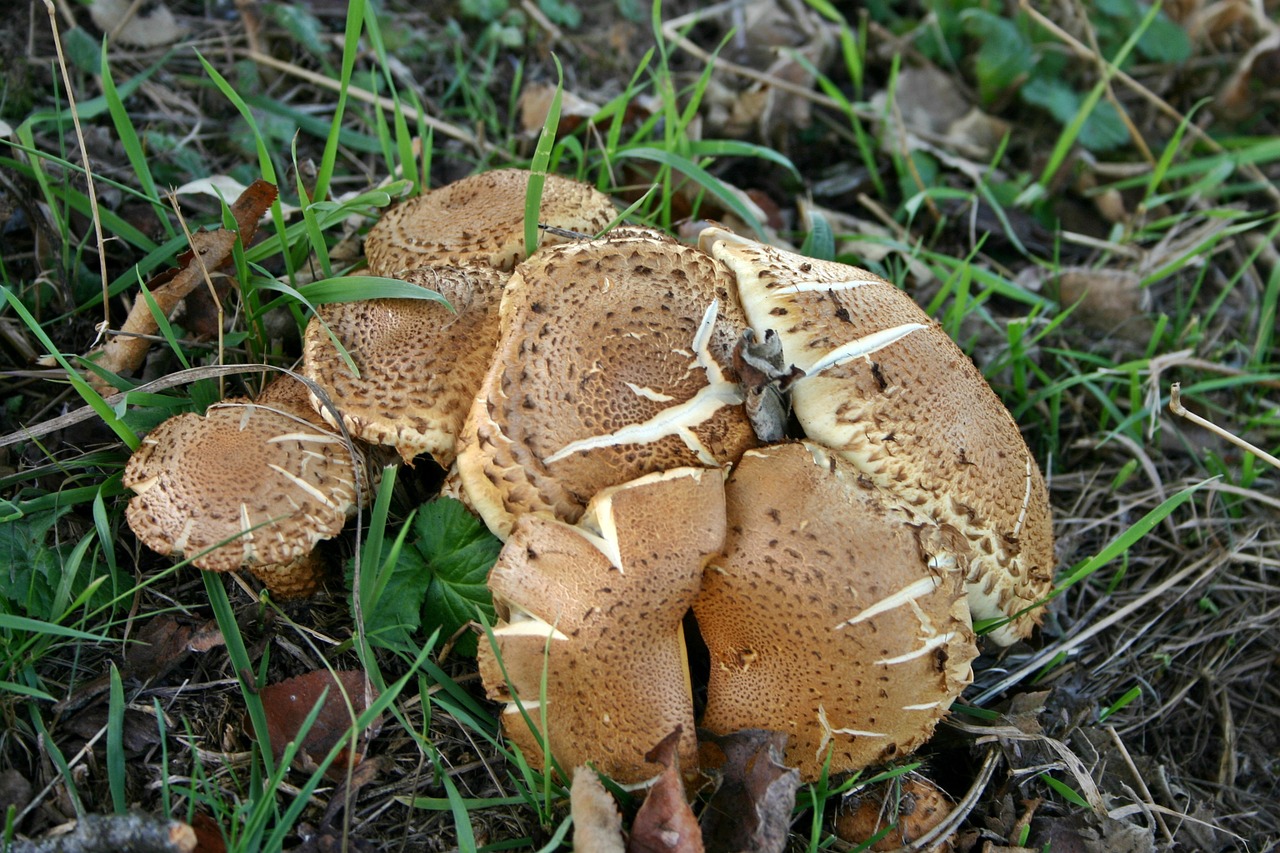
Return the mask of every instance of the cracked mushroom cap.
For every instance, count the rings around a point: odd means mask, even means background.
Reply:
[[[542,516],[520,517],[491,574],[489,584],[500,619],[493,632],[501,666],[490,645],[482,641],[479,656],[481,674],[490,697],[509,703],[502,716],[504,730],[535,766],[544,766],[538,733],[545,713],[549,750],[566,771],[586,763],[620,782],[638,782],[655,776],[663,767],[644,758],[653,745],[683,725],[679,746],[680,764],[691,767],[696,758],[691,690],[681,621],[697,594],[708,557],[720,549],[725,533],[723,477],[719,470],[684,468],[652,474],[599,493],[576,526]]]
[[[127,522],[142,542],[159,554],[188,556],[201,569],[221,571],[250,567],[278,596],[308,595],[319,583],[319,564],[309,558],[317,541],[335,536],[357,508],[354,469],[345,441],[325,427],[307,404],[305,391],[297,381],[286,377],[274,383],[256,402],[237,397],[212,405],[204,416],[188,413],[171,417],[146,436],[128,461],[122,483],[136,493],[126,508]]]
[[[418,268],[399,275],[404,280],[441,293],[450,306],[432,300],[382,299],[322,305],[306,328],[303,371],[330,397],[351,434],[366,442],[394,447],[408,464],[421,453],[428,453],[444,468],[454,461],[456,438],[472,400],[486,372],[498,335],[498,308],[507,275],[480,264],[460,264],[455,266]],[[330,330],[346,350],[359,373],[355,375],[330,338]],[[311,403],[332,424],[335,416],[313,394]]]
[[[370,230],[364,247],[369,268],[374,275],[393,275],[401,271],[429,265],[477,262],[508,272],[525,257],[525,202],[530,173],[524,170],[504,169],[474,175],[405,201],[389,209]],[[616,211],[608,197],[588,185],[556,175],[547,175],[543,189],[538,223],[593,236],[605,229],[616,217]],[[542,246],[558,242],[567,238],[544,232],[541,237]]]
[[[1028,635],[1043,617],[1043,607],[1021,613],[1044,598],[1051,589],[1055,563],[1049,503],[1044,480],[1013,419],[971,360],[906,294],[871,272],[842,264],[811,259],[742,238],[720,228],[709,228],[699,237],[701,246],[735,271],[741,303],[757,335],[773,329],[780,338],[786,363],[796,365],[808,374],[791,386],[793,408],[808,438],[838,451],[864,474],[941,523],[962,531],[969,547],[960,551],[974,620],[1013,618],[988,636],[1004,646]]]
[[[505,538],[516,515],[544,511],[572,523],[597,491],[649,473],[685,466],[718,467],[732,462],[757,441],[741,405],[742,395],[731,368],[733,347],[745,326],[727,269],[707,255],[648,229],[628,229],[616,237],[551,246],[517,268],[506,288],[501,309],[501,335],[491,366],[470,411],[459,444],[459,473],[472,504],[496,534]]]
[[[977,652],[960,574],[947,547],[952,536],[875,486],[841,458],[808,442],[779,444],[746,453],[725,484],[728,527],[723,555],[711,561],[693,610],[712,659],[707,705],[701,726],[719,734],[750,728],[788,732],[786,765],[797,768],[805,780],[817,779],[830,752],[832,773],[851,771],[908,754],[924,743],[973,675],[970,665]]]

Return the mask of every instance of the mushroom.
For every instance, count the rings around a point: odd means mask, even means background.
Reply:
[[[492,364],[469,413],[459,444],[459,474],[472,503],[493,531],[504,538],[517,515],[543,511],[570,522],[578,518],[592,495],[647,473],[691,465],[713,467],[729,463],[757,442],[740,404],[743,398],[731,366],[734,345],[745,327],[727,269],[707,255],[648,229],[626,229],[605,239],[563,244],[543,249],[516,269],[503,296],[500,336]]]
[[[370,230],[364,247],[369,268],[375,275],[392,275],[418,266],[478,262],[508,272],[525,257],[525,204],[530,175],[529,171],[506,168],[470,176],[399,204],[387,211]],[[538,223],[592,236],[604,230],[617,215],[609,198],[586,184],[555,175],[545,175]],[[570,239],[552,232],[543,234],[543,245]]]
[[[938,324],[892,284],[867,271],[842,264],[806,258],[711,227],[701,234],[700,246],[734,271],[740,300],[757,336],[776,332],[786,361],[806,374],[790,385],[793,408],[807,438],[837,451],[866,476],[940,524],[952,526],[964,536],[956,551],[965,569],[970,607],[974,620],[1009,619],[988,635],[1004,646],[1030,634],[1044,612],[1034,607],[1051,589],[1054,560],[1050,512],[1045,482],[1013,419],[975,366]]]
[[[137,493],[126,507],[127,522],[144,544],[161,554],[186,554],[197,567],[218,572],[248,567],[278,596],[294,597],[313,593],[322,579],[318,562],[309,558],[317,541],[335,536],[358,507],[353,462],[344,439],[330,430],[307,404],[305,387],[287,376],[273,383],[256,402],[236,397],[211,406],[204,416],[188,413],[172,417],[148,434],[130,459],[123,474],[123,484]]]
[[[498,334],[498,307],[507,275],[485,265],[464,263],[455,266],[423,267],[400,274],[403,280],[440,292],[450,303],[410,299],[382,299],[322,305],[306,329],[303,372],[333,400],[350,434],[364,441],[394,447],[407,464],[424,451],[445,469],[454,461],[456,438],[475,392],[486,372]],[[331,424],[336,422],[333,412],[323,408],[314,393],[311,402]],[[355,374],[334,344],[330,332],[339,341],[358,370]]]
[[[716,470],[681,468],[644,476],[596,494],[576,527],[538,514],[519,517],[488,581],[500,619],[493,632],[497,653],[481,642],[480,670],[491,697],[508,703],[502,715],[504,730],[535,767],[547,766],[541,744],[545,717],[545,741],[562,768],[572,768],[589,761],[601,772],[625,783],[654,777],[662,768],[644,758],[651,746],[682,725],[679,747],[681,766],[691,766],[696,756],[691,689],[681,621],[697,594],[707,558],[720,549],[726,531],[722,473]]]
[[[727,533],[723,555],[711,560],[693,610],[712,661],[703,728],[722,734],[743,729],[767,729],[790,734],[785,761],[807,780],[817,779],[828,761],[831,774],[850,771],[910,753],[925,742],[970,679],[977,648],[952,547],[955,534],[871,482],[844,459],[808,442],[779,444],[747,452],[726,481]]]

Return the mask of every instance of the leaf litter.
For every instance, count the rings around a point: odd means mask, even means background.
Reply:
[[[1225,472],[1233,480],[1208,487],[1177,516],[1059,602],[1039,648],[1017,648],[999,661],[999,671],[1016,671],[1032,663],[1051,693],[1037,709],[1008,710],[1009,719],[1036,717],[1041,733],[1013,724],[1020,736],[961,731],[965,738],[995,737],[1007,762],[973,812],[974,845],[992,841],[991,850],[1014,849],[1024,828],[1031,840],[1066,847],[1094,833],[1096,843],[1121,843],[1101,817],[1074,813],[1029,771],[1045,765],[1064,784],[1093,795],[1076,773],[1095,779],[1099,796],[1148,838],[1161,837],[1153,817],[1160,812],[1184,849],[1244,849],[1242,838],[1261,844],[1280,836],[1276,813],[1275,683],[1277,593],[1275,551],[1280,528],[1265,500],[1273,481],[1237,477],[1243,457],[1202,437],[1198,428],[1176,426],[1159,404],[1151,408],[1148,446],[1098,419],[1099,399],[1087,393],[1067,398],[1052,482],[1063,563],[1068,566],[1098,551],[1172,492]],[[1185,111],[1198,96],[1217,93],[1217,108],[1228,121],[1253,116],[1264,131],[1275,126],[1269,81],[1275,28],[1259,4],[1189,3],[1172,6],[1199,55],[1216,59],[1190,77],[1150,75],[1152,66],[1129,70],[1114,83],[1124,97],[1148,104],[1155,88]],[[1250,337],[1271,259],[1264,250],[1253,267],[1246,243],[1225,238],[1203,267],[1202,323],[1183,344],[1193,355],[1163,362],[1174,377],[1197,378],[1194,357],[1236,369],[1242,363],[1232,342]],[[168,673],[155,674],[149,695],[164,697],[189,724],[205,758],[219,765],[246,745],[227,722],[240,714],[222,687],[231,674],[211,656],[193,656]],[[1113,320],[1149,323],[1160,315],[1135,297],[1148,293],[1156,306],[1177,307],[1183,290],[1202,286],[1184,274],[1136,288],[1127,274],[1120,309],[1103,308],[1100,323],[1066,323],[1045,340],[1046,349],[1105,356],[1111,344],[1103,326]],[[410,708],[465,790],[477,796],[509,794],[498,760],[448,714]],[[250,602],[241,604],[242,623],[255,656],[270,645],[274,677],[305,671],[317,662],[274,618],[257,614]],[[1085,187],[1085,204],[1066,187],[1061,197],[1086,216],[1064,239],[1085,257],[1088,277],[1125,256],[1132,244],[1109,240]],[[868,195],[870,176],[854,167],[838,207],[876,221],[894,238],[915,238],[893,216],[880,216],[889,200]],[[538,836],[540,829],[524,811],[496,809],[473,815],[480,834],[495,838]],[[314,604],[306,621],[336,646],[349,617],[344,602]],[[1232,422],[1245,394],[1236,386],[1201,392],[1194,402],[1222,423]],[[775,124],[804,174],[816,184],[847,164],[817,163],[805,151],[834,149],[796,143],[783,124]],[[982,264],[1013,264],[1009,255],[975,239],[992,227],[945,231]],[[1013,149],[1044,144],[1034,121],[993,102],[990,113],[1014,121]],[[203,601],[199,580],[172,578],[148,605]],[[605,64],[584,67],[574,89],[584,100],[601,104]],[[969,176],[980,159],[961,162],[945,141],[927,140],[946,170]],[[1065,48],[1089,57],[1087,21],[1072,20],[1059,38]],[[874,51],[902,48],[905,43],[875,18],[866,23]],[[450,823],[433,812],[412,827],[416,838],[450,837]],[[1238,423],[1274,448],[1274,423],[1242,410]],[[101,651],[87,645],[80,670],[62,667],[68,686],[87,672],[100,674]],[[229,23],[194,17],[208,38],[231,44],[238,37]],[[1142,226],[1131,197],[1100,219]],[[761,174],[740,183],[784,200],[780,180]],[[402,738],[378,746],[407,766],[418,749]],[[1107,168],[1130,165],[1083,156],[1075,166],[1111,181]],[[368,816],[387,815],[385,789],[357,806]],[[443,32],[438,22],[420,14],[401,25],[429,35]],[[6,231],[5,262],[20,270],[28,255],[8,251],[20,226]],[[1137,376],[1161,397],[1160,369],[1154,361]],[[560,33],[570,57],[592,56],[573,33]],[[1099,714],[1138,683],[1138,697],[1099,721]],[[466,665],[449,657],[444,671],[465,685],[470,675]],[[955,752],[940,742],[933,760],[944,777]],[[991,690],[1000,673],[984,666],[974,694]],[[948,278],[911,276],[931,287],[916,294],[927,301]],[[1079,761],[1038,745],[1040,734],[1063,744]],[[36,576],[57,580],[48,568],[26,566],[24,591]],[[404,791],[421,778],[393,767]],[[821,129],[827,103],[808,96]],[[1088,384],[1109,381],[1105,370],[1092,373],[1082,365]],[[186,120],[218,108],[206,101],[187,112]],[[1020,314],[996,301],[996,322]],[[983,221],[1006,228],[993,208],[986,208]],[[584,27],[610,30],[589,12]],[[162,564],[144,555],[138,561],[150,571]],[[164,104],[161,88],[140,96]],[[1238,269],[1242,286],[1233,290],[1226,282]],[[909,245],[898,257],[922,263]],[[42,396],[29,385],[17,389],[33,400]],[[322,22],[335,20],[323,6],[315,7]],[[170,681],[181,673],[193,676],[180,687]],[[438,781],[427,781],[426,791],[442,794]],[[618,50],[609,62],[633,60]],[[751,138],[765,129],[748,121]],[[1024,246],[1029,231],[1012,230]],[[229,164],[240,155],[217,152]],[[259,35],[288,44],[269,30]],[[471,167],[444,164],[441,172]],[[718,43],[700,31],[701,44]],[[1057,649],[1062,661],[1047,669]],[[467,145],[454,139],[451,154]],[[725,179],[740,179],[729,165]],[[1089,631],[1106,619],[1106,631]]]

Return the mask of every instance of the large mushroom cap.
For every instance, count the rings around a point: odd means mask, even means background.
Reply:
[[[808,374],[791,387],[794,410],[808,438],[838,451],[864,474],[940,522],[962,531],[969,545],[958,554],[967,565],[968,592],[974,620],[1016,617],[989,635],[1003,645],[1029,634],[1042,617],[1042,608],[1022,613],[1048,595],[1055,566],[1048,494],[1041,473],[1010,414],[968,357],[908,296],[871,272],[849,266],[805,258],[712,227],[702,233],[700,245],[735,271],[742,306],[758,335],[773,329],[780,338],[786,361]]]
[[[305,403],[305,393],[274,388],[282,382],[300,385],[293,379],[278,380],[259,402],[233,398],[211,406],[204,416],[187,413],[170,418],[146,436],[125,467],[123,484],[137,493],[127,506],[126,518],[139,539],[158,553],[187,555],[197,567],[221,572],[244,567],[294,565],[298,576],[274,570],[264,573],[273,591],[292,594],[309,591],[315,581],[313,564],[297,562],[311,553],[317,541],[335,536],[357,507],[354,467],[344,439],[317,424],[318,418]]]
[[[507,275],[477,263],[443,267],[425,267],[400,274],[403,280],[440,292],[450,305],[428,300],[384,299],[322,305],[307,327],[304,351],[304,372],[330,397],[352,435],[367,442],[393,446],[407,463],[421,453],[429,453],[444,468],[454,461],[456,436],[486,370],[498,335],[498,307]],[[346,350],[359,373],[355,375],[332,341],[330,330]],[[335,416],[313,396],[313,403],[332,424]]]
[[[733,461],[757,442],[740,404],[743,398],[731,369],[733,348],[745,325],[726,268],[707,255],[649,230],[629,229],[621,236],[554,246],[542,250],[514,272],[503,298],[500,338],[493,362],[468,416],[459,445],[459,470],[469,498],[493,531],[504,538],[516,515],[539,510],[573,522],[596,492],[647,473],[685,466],[719,466]]]
[[[369,269],[376,275],[389,275],[419,266],[479,262],[508,273],[525,255],[525,203],[530,173],[524,170],[506,169],[473,175],[401,203],[388,210],[368,232],[365,248]],[[605,229],[617,214],[609,198],[588,185],[556,175],[547,175],[542,192],[539,223],[594,236]],[[542,243],[551,244],[566,238],[544,233]]]
[[[698,591],[706,559],[720,548],[726,529],[721,471],[685,468],[649,475],[597,494],[577,527],[542,516],[524,515],[518,520],[488,581],[501,619],[494,633],[502,666],[486,643],[481,644],[480,669],[490,696],[509,703],[503,714],[503,729],[533,763],[542,764],[542,750],[524,715],[539,729],[546,714],[546,738],[552,754],[566,771],[589,761],[600,771],[620,781],[635,782],[654,776],[662,768],[645,760],[646,751],[681,725],[680,762],[689,767],[696,753],[691,692],[680,622]]]
[[[848,462],[810,443],[789,443],[747,452],[725,485],[729,525],[723,556],[712,559],[693,609],[712,660],[704,727],[719,734],[755,727],[789,733],[786,764],[797,768],[804,779],[817,779],[830,752],[830,773],[850,771],[912,752],[929,738],[936,724],[972,677],[970,665],[977,652],[959,573],[947,549],[946,532],[867,481]]]

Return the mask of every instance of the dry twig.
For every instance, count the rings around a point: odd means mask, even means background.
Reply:
[[[1182,404],[1180,398],[1180,383],[1173,383],[1171,387],[1169,408],[1172,413],[1184,418],[1265,461],[1280,470],[1280,459],[1261,449],[1249,442],[1218,426],[1212,422],[1187,410]]]

